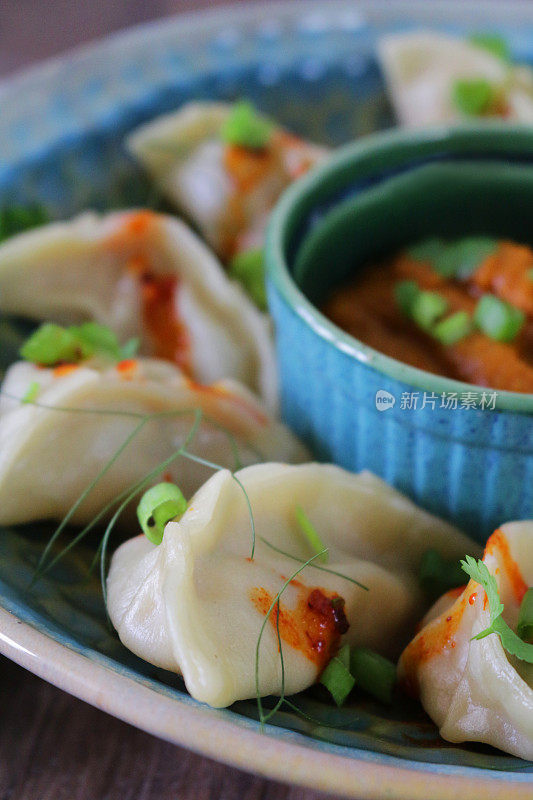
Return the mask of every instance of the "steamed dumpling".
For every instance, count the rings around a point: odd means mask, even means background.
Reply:
[[[306,142],[278,127],[274,130],[266,147],[257,150],[225,144],[219,132],[233,110],[230,104],[207,102],[188,104],[179,110],[142,126],[128,138],[127,144],[132,153],[150,173],[165,196],[192,220],[220,257],[225,260],[236,253],[261,246],[268,214],[284,189],[328,153],[325,149]]]
[[[446,34],[426,31],[417,31],[387,35],[378,42],[378,53],[392,102],[400,124],[410,127],[416,127],[465,120],[479,120],[479,117],[464,116],[453,102],[453,88],[456,80],[487,80],[496,90],[500,98],[497,108],[490,110],[485,116],[501,116],[507,119],[522,122],[533,122],[533,73],[530,68],[511,65],[502,58],[473,42]]]
[[[182,444],[193,423],[195,409],[201,409],[205,415],[197,434],[188,447],[190,452],[231,469],[262,460],[281,458],[290,461],[303,461],[307,453],[286,427],[268,417],[261,405],[247,389],[229,379],[206,387],[195,384],[169,362],[150,359],[135,359],[104,367],[92,362],[42,369],[26,362],[18,362],[9,369],[0,394],[0,525],[16,524],[44,518],[62,519],[73,503],[100,472],[139,422],[142,415],[158,412],[181,412],[163,416],[146,424],[79,508],[72,522],[85,523],[128,486],[143,478]],[[180,485],[186,497],[191,496],[213,471],[180,457],[164,471],[168,478]],[[31,386],[38,388],[32,403],[21,403],[19,398],[24,398]]]
[[[181,519],[167,524],[161,546],[154,546],[143,535],[126,542],[114,553],[107,583],[108,613],[124,645],[154,665],[182,673],[191,696],[217,707],[255,696],[255,653],[259,632],[270,605],[286,580],[314,553],[295,520],[296,505],[301,505],[329,549],[328,568],[365,584],[367,592],[340,576],[308,566],[290,583],[280,599],[280,628],[285,668],[285,693],[295,693],[313,684],[338,645],[341,635],[331,601],[342,596],[349,629],[344,639],[354,645],[366,645],[390,656],[397,653],[417,618],[422,600],[416,576],[422,554],[432,546],[447,557],[456,558],[476,547],[455,528],[424,511],[376,477],[366,472],[356,475],[335,466],[312,463],[294,467],[273,463],[247,467],[237,474],[249,497],[256,526],[255,557],[251,559],[251,524],[244,493],[226,470],[213,475],[195,495]],[[261,646],[259,687],[260,695],[281,694],[281,671],[274,613],[265,628]]]
[[[121,340],[140,335],[142,353],[174,360],[186,374],[201,383],[211,383],[223,378],[233,378],[248,386],[263,398],[271,409],[276,405],[276,374],[274,354],[267,320],[257,310],[237,285],[228,279],[216,259],[190,229],[177,219],[149,211],[126,211],[99,216],[89,212],[69,222],[54,223],[14,237],[0,246],[0,312],[63,323],[94,320],[111,328]]]
[[[496,633],[476,641],[471,639],[490,625],[490,614],[485,592],[473,579],[456,598],[449,595],[430,611],[420,632],[404,651],[399,664],[399,677],[411,692],[419,696],[424,707],[439,728],[443,738],[453,742],[473,741],[487,743],[525,759],[533,759],[533,666],[508,655]],[[488,539],[483,561],[496,580],[504,608],[503,617],[512,628],[516,626],[520,604],[527,588],[533,586],[533,521],[507,523]]]

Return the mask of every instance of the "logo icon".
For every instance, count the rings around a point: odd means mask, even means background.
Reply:
[[[377,411],[385,411],[389,409],[394,407],[396,400],[394,396],[387,391],[383,390],[377,390],[375,397],[375,403]]]

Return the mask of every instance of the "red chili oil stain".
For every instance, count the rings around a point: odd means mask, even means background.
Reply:
[[[60,364],[53,369],[53,377],[64,377],[70,374],[79,369],[79,364],[69,363]]]
[[[460,624],[466,606],[467,598],[464,592],[461,597],[457,599],[449,614],[441,617],[428,624],[411,642],[404,651],[401,657],[401,662],[403,675],[402,684],[406,692],[413,697],[417,697],[419,693],[418,670],[420,666],[446,649],[455,647],[456,643],[454,638]]]
[[[123,379],[130,380],[134,377],[138,367],[138,361],[135,359],[126,359],[119,362],[116,367],[117,371]]]
[[[149,272],[145,272],[141,275],[143,311],[143,322],[155,349],[155,355],[174,362],[187,374],[191,374],[191,355],[190,338],[186,325],[179,319],[176,309],[176,294],[179,284],[177,276],[157,276]]]
[[[474,605],[477,597],[477,592],[473,592],[469,597],[469,603],[471,606]]]
[[[149,230],[158,216],[155,212],[149,209],[144,209],[133,212],[126,217],[126,222],[123,231],[126,234],[138,236],[144,236]]]
[[[520,605],[527,590],[528,586],[525,581],[516,562],[511,555],[509,544],[505,535],[501,529],[497,529],[488,540],[485,551],[485,555],[492,555],[497,549],[512,590],[516,604]]]
[[[342,635],[347,631],[349,626],[344,611],[344,600],[339,596],[319,588],[310,590],[304,586],[300,587],[295,608],[288,608],[280,602],[279,609],[275,606],[270,615],[270,623],[276,632],[279,617],[279,630],[281,639],[287,644],[300,652],[322,670],[336,652]],[[275,597],[262,587],[254,587],[250,594],[251,600],[258,611],[265,616],[268,612]]]

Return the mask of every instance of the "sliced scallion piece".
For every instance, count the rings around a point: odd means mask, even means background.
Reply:
[[[295,515],[299,526],[309,543],[314,553],[324,553],[317,559],[327,564],[328,558],[327,549],[316,529],[304,511],[301,506],[297,505],[295,509]]]
[[[446,243],[433,263],[435,270],[444,277],[453,277],[459,279],[467,279],[487,257],[495,252],[498,246],[498,241],[490,237],[477,236],[479,237],[464,237],[458,240]]]
[[[527,642],[533,642],[533,588],[529,588],[524,595],[520,608],[517,627],[517,635],[523,640]]]
[[[14,235],[39,226],[49,221],[49,216],[44,207],[37,205],[22,207],[11,207],[0,209],[0,242]]]
[[[343,705],[354,686],[356,682],[350,671],[350,652],[349,645],[345,644],[339,651],[337,655],[332,658],[324,669],[320,678],[320,683],[326,687],[339,707]]]
[[[152,543],[157,545],[161,544],[165,527],[168,522],[183,514],[187,507],[187,502],[177,485],[167,482],[161,482],[144,493],[137,507],[137,516],[143,532]]]
[[[444,243],[442,239],[434,237],[435,238],[424,239],[411,246],[407,251],[408,254],[413,260],[433,263],[440,253],[444,245]]]
[[[435,292],[425,291],[419,291],[413,301],[410,315],[413,321],[421,328],[426,331],[430,331],[435,322],[447,311],[449,305],[447,300],[441,295]]]
[[[452,89],[452,102],[459,111],[468,116],[480,116],[490,113],[491,109],[496,106],[498,95],[498,88],[488,80],[481,78],[473,79],[457,79],[454,83]]]
[[[235,104],[229,116],[223,124],[220,133],[222,140],[228,144],[235,145],[251,149],[262,149],[268,145],[274,128],[272,123],[256,111],[250,102],[242,101]]]
[[[265,282],[264,257],[262,249],[255,249],[249,251],[243,252],[236,255],[229,264],[229,275],[240,282],[256,304],[262,310],[267,310],[267,300]]]
[[[469,37],[470,42],[486,50],[504,61],[509,62],[511,59],[509,46],[506,40],[502,37],[496,34],[484,33],[486,34],[474,34]]]
[[[409,280],[397,282],[394,288],[394,294],[396,303],[399,308],[406,316],[410,316],[415,299],[420,292],[418,285],[415,281]]]
[[[419,571],[419,582],[425,593],[432,598],[436,598],[451,589],[464,585],[465,581],[464,573],[461,566],[460,562],[453,560],[448,560],[442,557],[439,552],[433,549],[429,549],[424,554],[421,560]]]
[[[358,687],[382,702],[387,704],[391,702],[394,686],[396,682],[396,667],[392,662],[370,649],[362,647],[354,647],[350,655],[350,671]]]
[[[71,331],[53,323],[44,323],[33,333],[20,349],[20,354],[23,359],[44,366],[51,366],[63,362],[77,362],[92,355],[94,351],[92,347],[81,340]]]
[[[520,309],[492,295],[486,294],[478,301],[474,315],[474,320],[477,326],[488,336],[496,341],[505,342],[513,341],[519,333],[525,322],[525,315]]]
[[[431,332],[433,336],[442,344],[448,346],[456,343],[470,334],[473,328],[473,321],[469,314],[465,311],[459,311],[443,319],[434,326]]]

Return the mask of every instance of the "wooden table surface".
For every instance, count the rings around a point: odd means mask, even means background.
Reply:
[[[68,695],[0,656],[0,800],[317,800],[326,796],[261,779],[203,758],[140,731]],[[6,0],[0,0],[0,77],[23,66],[124,27],[176,12],[217,4],[213,2],[188,2],[184,0]]]

